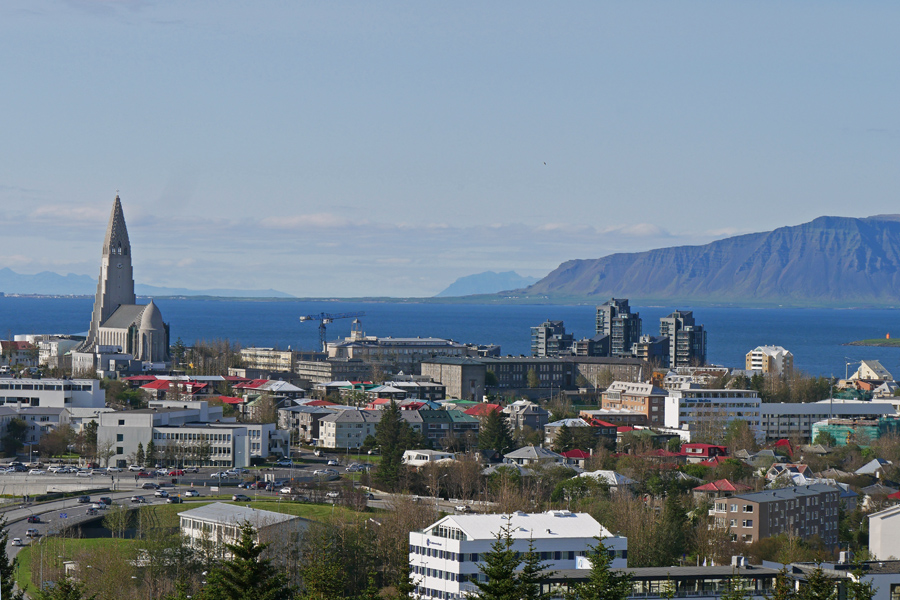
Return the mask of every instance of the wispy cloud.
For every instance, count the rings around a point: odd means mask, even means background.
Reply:
[[[30,213],[30,216],[33,220],[55,222],[65,224],[81,223],[95,225],[99,223],[105,224],[108,217],[108,212],[94,206],[86,205],[73,205],[52,204],[40,206]]]

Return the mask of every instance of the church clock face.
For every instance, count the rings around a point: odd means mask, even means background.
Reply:
[[[120,262],[115,266],[119,269],[121,269],[123,266],[124,265]]]

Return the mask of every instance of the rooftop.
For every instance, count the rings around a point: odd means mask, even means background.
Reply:
[[[508,515],[504,514],[451,515],[426,528],[426,534],[439,525],[459,528],[466,534],[469,540],[493,540],[500,529],[507,526],[511,526],[511,536],[515,539],[554,539],[577,538],[612,537],[611,533],[587,513],[573,513],[562,509],[543,513],[527,513],[519,511]]]

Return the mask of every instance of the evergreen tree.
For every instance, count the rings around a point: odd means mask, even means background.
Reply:
[[[591,547],[589,557],[592,564],[587,582],[573,585],[565,596],[566,600],[626,600],[632,594],[631,576],[626,573],[614,571],[611,566],[612,560],[601,539],[598,538],[597,544]]]
[[[856,563],[846,584],[847,594],[847,600],[872,600],[877,590],[871,580],[864,582],[865,573],[861,564]]]
[[[656,534],[657,542],[656,547],[659,554],[658,558],[653,561],[657,564],[675,564],[682,555],[686,552],[688,544],[688,529],[689,525],[687,515],[679,494],[674,489],[670,489],[667,495]]]
[[[506,454],[515,448],[512,433],[505,415],[499,411],[491,411],[483,421],[478,438],[478,444],[480,449],[485,450],[494,450],[501,454]]]
[[[544,596],[541,592],[540,582],[542,578],[550,576],[552,573],[545,572],[548,565],[540,560],[540,553],[535,551],[533,538],[531,539],[527,550],[521,564],[521,569],[518,576],[520,591],[520,598],[523,600],[541,600]]]
[[[541,383],[540,379],[537,373],[534,369],[529,369],[526,375],[526,380],[528,387],[533,389],[540,387]]]
[[[382,457],[375,473],[375,479],[388,489],[394,490],[400,477],[403,453],[409,449],[414,440],[413,432],[406,421],[402,418],[399,407],[393,399],[390,404],[382,412],[382,418],[376,426],[376,441],[379,447]]]
[[[572,432],[566,424],[559,427],[553,441],[553,450],[558,453],[565,452],[572,449],[573,445],[573,437]]]
[[[146,454],[145,459],[149,466],[155,466],[157,459],[157,449],[155,444],[152,440],[147,443],[146,449]]]
[[[475,581],[474,585],[479,589],[473,597],[479,600],[522,600],[521,594],[522,589],[516,572],[522,560],[512,548],[514,542],[511,531],[511,523],[498,530],[495,541],[491,544],[491,550],[483,555],[483,561],[478,564],[479,571],[486,576],[486,582]]]
[[[36,596],[37,600],[96,600],[97,594],[86,595],[85,584],[72,579],[67,576],[60,580],[56,581],[54,585],[47,590],[39,591]]]
[[[7,548],[9,533],[7,527],[7,521],[5,516],[0,516],[0,598],[7,600],[22,600],[25,594],[21,591],[14,592],[15,574],[18,562],[17,558],[10,560],[7,553]]]
[[[345,589],[348,577],[334,533],[328,528],[317,527],[308,531],[305,537],[300,572],[303,583],[304,593],[302,597],[306,600],[342,600],[345,596]]]
[[[735,572],[733,572],[732,576],[729,580],[725,592],[721,595],[721,600],[748,600],[750,596],[745,586],[743,579]]]
[[[768,598],[770,600],[796,600],[796,593],[794,587],[794,581],[788,572],[785,565],[779,572],[775,579],[772,591]]]
[[[837,581],[825,574],[820,565],[819,566],[809,574],[805,583],[802,583],[796,596],[797,600],[837,600]]]
[[[145,461],[145,452],[142,443],[139,442],[137,448],[135,456],[135,463],[138,465],[143,466]]]
[[[271,564],[271,560],[261,556],[269,544],[258,544],[255,540],[255,531],[251,524],[246,522],[240,526],[240,539],[235,543],[225,545],[232,558],[223,562],[210,573],[207,585],[202,591],[201,596],[204,600],[291,600],[294,592],[289,586],[285,577]]]

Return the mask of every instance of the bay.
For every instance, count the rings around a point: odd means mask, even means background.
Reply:
[[[361,320],[365,333],[382,337],[442,337],[468,343],[500,345],[504,354],[528,354],[530,350],[530,327],[549,319],[565,321],[566,329],[578,338],[594,335],[595,307],[563,305],[502,305],[312,301],[239,301],[160,298],[156,302],[171,327],[172,341],[180,337],[188,345],[197,340],[229,339],[242,345],[315,350],[319,344],[317,322],[300,323],[299,316],[326,313],[365,312]],[[900,378],[900,348],[844,346],[849,341],[900,335],[900,309],[805,309],[706,307],[694,310],[695,319],[706,326],[708,334],[708,360],[713,363],[743,369],[745,353],[761,344],[782,345],[794,354],[795,366],[808,374],[844,377],[848,362],[855,363],[862,359],[876,359]],[[46,298],[0,297],[0,338],[25,333],[79,333],[88,330],[93,300],[89,298]],[[644,334],[658,335],[660,318],[675,309],[691,310],[684,306],[633,307],[641,313]],[[349,335],[352,319],[340,319],[328,325],[328,340]]]

